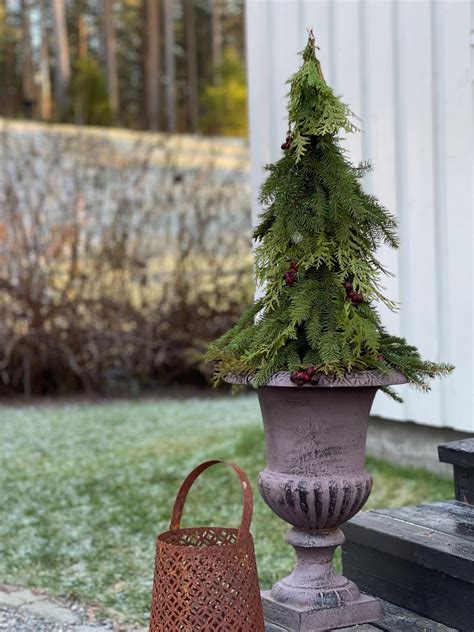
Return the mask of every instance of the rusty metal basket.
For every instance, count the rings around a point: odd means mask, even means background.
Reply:
[[[250,530],[253,508],[253,497],[251,485],[244,471],[234,464],[229,464],[237,474],[241,482],[243,493],[243,510],[240,528],[206,527],[180,529],[180,524],[184,503],[191,486],[200,474],[213,465],[223,461],[213,460],[201,464],[190,473],[183,483],[176,498],[171,521],[170,530],[158,536],[149,632],[264,632],[264,625],[253,540]]]

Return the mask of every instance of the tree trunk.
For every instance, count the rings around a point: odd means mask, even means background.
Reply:
[[[160,24],[160,0],[146,0],[146,43],[145,64],[147,127],[151,130],[159,130],[160,124],[160,89],[161,75]]]
[[[71,74],[70,56],[66,20],[66,13],[65,0],[51,0],[52,4],[54,24],[56,61],[55,86],[57,113],[62,116],[68,104],[68,87]]]
[[[34,66],[33,65],[31,35],[29,14],[30,6],[28,0],[21,0],[22,28],[22,96],[24,112],[27,118],[32,118],[33,107],[35,103]]]
[[[48,42],[48,35],[46,21],[46,13],[45,0],[39,0],[40,20],[40,35],[41,39],[40,48],[40,81],[41,85],[40,112],[41,119],[47,121],[51,120],[52,114],[51,84],[50,75],[50,64]]]
[[[221,13],[220,0],[212,0],[211,17],[211,41],[212,61],[214,77],[214,81],[217,79],[216,68],[220,63],[222,55],[222,26]]]
[[[104,0],[104,20],[105,42],[106,62],[107,82],[111,106],[114,120],[118,120],[119,108],[119,89],[116,46],[116,41],[114,20],[113,11],[113,0]]]
[[[176,73],[174,49],[175,45],[174,23],[173,16],[173,0],[164,0],[164,33],[165,55],[166,91],[167,113],[167,130],[173,133],[176,129]]]
[[[78,48],[78,55],[79,59],[83,59],[87,57],[88,53],[88,43],[87,26],[84,11],[81,11],[78,16],[77,28]]]
[[[189,118],[190,128],[193,133],[196,133],[198,129],[199,111],[198,94],[198,80],[197,55],[195,18],[194,5],[192,0],[185,0],[186,51],[187,58],[188,90]]]
[[[2,74],[2,79],[3,85],[0,91],[0,105],[3,113],[7,116],[13,116],[17,110],[16,100],[15,77],[15,49],[8,26],[9,22],[9,10],[6,4],[6,0],[0,0],[0,27],[4,36],[0,38],[0,71]]]

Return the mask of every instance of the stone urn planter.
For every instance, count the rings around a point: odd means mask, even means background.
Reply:
[[[259,484],[262,497],[273,512],[293,527],[286,540],[296,551],[296,565],[292,573],[275,584],[271,590],[262,593],[267,629],[272,632],[286,631],[313,632],[375,621],[381,617],[381,608],[378,600],[360,593],[356,585],[335,570],[332,561],[336,547],[345,541],[340,526],[359,512],[369,497],[372,485],[372,478],[364,469],[366,439],[369,413],[378,387],[406,383],[406,378],[398,371],[385,375],[370,371],[338,377],[321,376],[316,385],[295,386],[286,372],[277,373],[258,392],[265,433],[267,467],[260,473]],[[232,383],[247,383],[251,379],[229,378]]]

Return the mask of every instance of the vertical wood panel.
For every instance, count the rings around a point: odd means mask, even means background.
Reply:
[[[397,203],[396,173],[395,102],[394,57],[392,18],[392,2],[367,2],[362,17],[364,21],[363,30],[365,37],[365,70],[366,78],[363,84],[366,90],[363,127],[370,130],[370,135],[366,136],[366,144],[364,148],[364,157],[370,160],[374,169],[370,176],[370,189],[391,212],[398,216]],[[378,252],[379,258],[394,276],[384,276],[381,280],[386,296],[398,302],[400,298],[399,285],[399,264],[398,251],[383,245]],[[403,407],[379,393],[374,403],[373,413],[391,418],[403,418]],[[391,333],[401,335],[400,311],[392,312],[383,304],[379,304],[380,314],[385,325]],[[397,392],[405,397],[406,387],[396,387]]]
[[[360,19],[361,13],[359,3],[353,0],[334,3],[334,41],[333,46],[335,58],[334,66],[335,74],[333,81],[333,89],[360,119],[358,125],[363,131],[369,122],[362,120],[364,115],[362,106],[361,85],[362,87],[361,74],[362,43],[360,36]],[[356,164],[362,160],[362,134],[348,134],[343,145],[348,149],[351,158]]]
[[[331,15],[333,8],[334,0],[300,0],[305,28],[302,34],[303,39],[302,46],[305,42],[308,28],[312,28],[315,35],[316,44],[319,48],[318,54],[326,78],[331,84],[332,80],[331,70],[333,67],[333,61],[331,57],[333,50],[333,43],[331,33],[333,22]]]
[[[298,68],[300,61],[298,53],[301,49],[301,39],[299,35],[299,24],[295,17],[296,1],[286,0],[268,5],[271,9],[268,22],[272,29],[273,44],[272,49],[272,90],[275,103],[275,114],[272,131],[273,132],[272,155],[278,157],[282,155],[281,145],[285,139],[288,125],[286,108],[289,85],[286,83],[288,79]],[[280,45],[284,41],[284,46]]]
[[[273,86],[269,73],[269,61],[271,54],[269,47],[271,42],[270,31],[267,24],[268,2],[253,1],[248,2],[246,8],[247,62],[248,90],[249,128],[251,156],[252,215],[254,223],[256,223],[260,210],[257,199],[259,189],[264,177],[264,165],[272,160],[271,151],[270,122],[272,118]]]
[[[436,251],[444,255],[437,258],[436,274],[440,289],[438,296],[437,309],[440,316],[439,326],[440,357],[456,365],[456,372],[442,383],[442,417],[460,425],[470,424],[474,431],[474,418],[465,415],[473,403],[473,342],[472,338],[473,308],[472,291],[465,291],[473,286],[473,225],[472,214],[473,194],[471,174],[472,162],[468,160],[473,145],[472,126],[472,93],[470,83],[471,63],[469,47],[464,44],[469,41],[471,10],[469,1],[456,2],[438,1],[432,5],[433,61],[435,70],[433,78],[433,98],[435,153],[434,170],[436,225]]]
[[[473,92],[470,38],[474,0],[446,0],[406,2],[397,0],[247,0],[247,22],[253,206],[257,215],[256,192],[263,178],[263,164],[278,157],[285,128],[286,80],[297,66],[296,52],[304,46],[307,28],[313,26],[326,79],[360,117],[364,133],[348,140],[352,160],[371,159],[375,170],[365,182],[366,189],[376,194],[399,218],[402,247],[398,254],[383,247],[378,256],[398,276],[384,281],[387,295],[401,302],[400,312],[394,315],[381,308],[382,317],[389,330],[412,341],[427,358],[452,361],[459,368],[446,382],[433,382],[433,391],[427,396],[404,387],[405,405],[392,404],[386,397],[377,397],[374,413],[389,417],[474,431],[472,391],[472,190],[470,170],[472,163],[472,98]]]
[[[401,318],[403,334],[418,348],[424,357],[436,359],[438,355],[438,329],[436,299],[439,289],[436,276],[435,231],[433,174],[433,127],[431,102],[432,96],[431,80],[432,74],[430,4],[429,0],[421,0],[415,3],[395,3],[394,25],[396,34],[396,101],[397,113],[396,135],[398,140],[396,177],[398,188],[397,204],[400,215],[400,262]],[[405,417],[411,420],[419,416],[435,425],[440,425],[439,381],[434,381],[431,392],[423,397],[411,389],[405,395]]]

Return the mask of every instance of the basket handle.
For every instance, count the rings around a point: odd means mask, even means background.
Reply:
[[[220,460],[210,460],[199,465],[193,470],[188,475],[182,484],[177,495],[174,506],[171,520],[170,529],[172,531],[179,529],[185,501],[188,493],[191,487],[200,474],[212,466],[220,463],[228,465],[233,468],[240,480],[243,494],[243,507],[241,523],[238,533],[237,544],[241,543],[244,537],[249,534],[253,511],[253,494],[251,485],[247,476],[243,470],[235,464]]]

